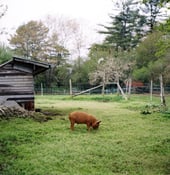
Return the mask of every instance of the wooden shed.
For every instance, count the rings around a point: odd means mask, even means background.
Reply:
[[[50,65],[46,63],[36,61],[32,61],[32,60],[15,57],[14,56],[11,60],[0,65],[0,105],[3,105],[5,102],[10,101],[16,102],[21,106],[28,110],[34,110],[34,76],[50,68]]]

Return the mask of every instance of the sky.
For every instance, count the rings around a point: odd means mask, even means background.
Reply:
[[[5,28],[5,30],[9,33],[6,35],[1,36],[1,40],[7,41],[6,40],[10,34],[14,32],[19,26],[26,23],[31,20],[39,20],[44,18],[48,15],[54,16],[63,16],[71,18],[76,19],[83,22],[83,21],[90,26],[88,32],[90,32],[94,33],[95,29],[97,28],[98,24],[104,24],[108,22],[109,20],[109,14],[113,12],[112,11],[113,4],[112,0],[0,0],[0,3],[8,6],[8,9],[4,17],[0,19],[0,28]]]

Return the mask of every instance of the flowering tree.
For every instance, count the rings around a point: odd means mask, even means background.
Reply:
[[[123,97],[127,100],[127,97],[124,92],[120,85],[120,80],[124,80],[127,79],[129,74],[128,73],[131,68],[132,67],[134,63],[132,62],[126,61],[120,58],[116,57],[108,57],[110,58],[102,59],[102,62],[100,58],[99,63],[97,69],[97,70],[91,73],[90,74],[90,83],[93,84],[97,82],[100,83],[102,83],[103,87],[102,93],[104,94],[105,85],[109,83],[114,81],[115,82]]]

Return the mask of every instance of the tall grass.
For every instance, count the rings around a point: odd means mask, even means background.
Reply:
[[[144,96],[134,96],[128,101],[123,101],[120,97],[112,96],[107,96],[105,101],[102,96],[83,96],[72,99],[67,96],[36,96],[36,107],[54,114],[54,120],[42,123],[36,122],[31,119],[25,119],[17,118],[9,120],[4,120],[0,121],[0,175],[90,175],[121,175],[125,174],[136,175],[168,175],[170,172],[170,116],[167,114],[157,113],[153,113],[149,115],[142,115],[140,112],[143,107],[149,103],[148,97]],[[94,114],[98,119],[102,120],[99,130],[94,130],[87,132],[85,125],[75,125],[75,131],[71,132],[69,126],[68,113],[74,110],[82,110]],[[159,103],[159,99],[155,98],[153,103]]]

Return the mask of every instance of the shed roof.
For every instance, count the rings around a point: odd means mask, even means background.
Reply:
[[[33,76],[45,71],[46,70],[50,68],[51,66],[50,64],[42,62],[30,60],[29,59],[25,59],[17,57],[13,57],[12,59],[8,61],[3,64],[0,65],[0,67],[5,67],[5,66],[10,64],[11,66],[12,64],[13,69],[14,69],[24,72],[32,74]]]

